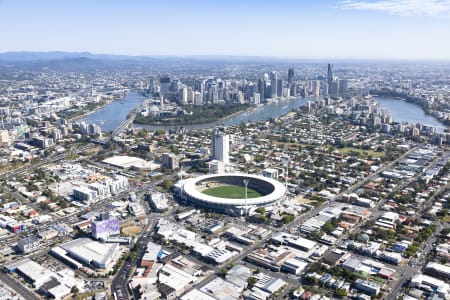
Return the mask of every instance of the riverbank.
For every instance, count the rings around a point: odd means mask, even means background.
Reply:
[[[256,108],[255,106],[248,104],[233,104],[229,105],[214,105],[192,106],[187,106],[183,107],[183,111],[186,110],[191,112],[193,114],[187,114],[165,118],[165,119],[150,117],[143,117],[139,116],[134,120],[134,124],[154,126],[181,126],[198,125],[224,121],[235,116],[242,114]]]
[[[414,97],[407,94],[389,90],[373,90],[369,92],[375,97],[377,96],[382,97],[389,97],[394,99],[403,100],[409,103],[415,104],[421,108],[425,114],[438,120],[445,126],[449,126],[450,124],[450,120],[444,119],[437,115],[432,113],[436,110],[434,110],[429,108],[427,103],[425,99]]]
[[[113,99],[111,100],[107,100],[102,103],[103,104],[99,106],[92,110],[84,112],[79,115],[74,116],[68,119],[71,121],[73,121],[77,119],[81,119],[94,113],[102,109],[111,104],[111,102],[116,101],[117,101],[117,99]]]
[[[75,119],[79,121],[83,120],[87,123],[94,124],[100,126],[103,132],[112,132],[118,128],[129,116],[130,112],[131,112],[141,105],[147,98],[142,95],[139,91],[129,91],[124,97],[116,100],[109,101],[108,100],[109,104],[100,108],[93,110],[88,113]]]
[[[265,104],[257,106],[251,105],[248,108],[219,119],[213,122],[198,124],[182,125],[184,124],[168,125],[150,125],[134,123],[133,128],[142,128],[148,130],[169,130],[183,127],[183,128],[192,130],[213,128],[219,126],[231,126],[238,125],[243,122],[245,123],[250,122],[256,122],[278,117],[298,108],[298,107],[306,105],[307,101],[313,99],[317,99],[314,97],[309,97],[307,98],[301,97],[290,99],[283,99],[278,101],[265,103]]]

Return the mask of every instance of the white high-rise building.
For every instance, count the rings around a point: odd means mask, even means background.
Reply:
[[[261,101],[261,95],[259,93],[255,93],[253,99],[254,99],[254,103],[255,105],[259,105]]]
[[[185,86],[179,90],[178,95],[178,101],[180,105],[184,105],[187,104],[188,95],[188,91],[186,86]]]
[[[313,80],[312,83],[312,92],[313,96],[317,96],[316,97],[320,95],[320,88],[321,88],[320,84],[320,80]]]
[[[197,105],[203,105],[203,94],[199,92],[194,92],[194,104]]]
[[[215,132],[212,138],[212,142],[213,158],[217,160],[225,163],[229,163],[229,135],[226,134],[221,132]]]

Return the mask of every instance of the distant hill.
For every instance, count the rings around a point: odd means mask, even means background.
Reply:
[[[142,57],[119,55],[97,54],[93,54],[89,52],[65,52],[61,51],[39,52],[34,52],[21,51],[17,52],[8,52],[0,53],[0,61],[31,61],[54,60],[59,60],[79,58],[97,59],[116,60],[129,60],[142,59]]]
[[[187,72],[194,74],[207,72],[214,68],[226,68],[231,64],[237,64],[241,66],[247,65],[264,70],[268,70],[285,65],[285,67],[292,67],[292,63],[321,64],[325,62],[305,60],[271,57],[245,56],[223,55],[191,55],[181,56],[163,55],[135,56],[103,54],[95,54],[88,52],[70,52],[56,51],[42,52],[18,51],[0,53],[0,75],[7,72],[24,71],[39,71],[88,72],[96,71],[133,70],[139,71],[148,70],[157,73],[166,73],[171,71],[182,72]]]
[[[18,52],[10,52],[0,53],[0,68],[4,71],[43,71],[50,70],[68,72],[86,72],[102,70],[107,70],[111,71],[115,70],[136,69],[143,67],[158,65],[159,60],[151,57],[146,57],[119,55],[95,54],[88,52],[64,52],[60,51],[42,52],[31,52],[22,51]]]
[[[203,61],[226,62],[245,62],[278,61],[301,61],[310,62],[310,60],[306,60],[289,58],[254,56],[224,55],[145,55],[138,56],[126,55],[102,54],[95,54],[88,52],[72,52],[56,51],[42,52],[20,51],[14,52],[6,52],[0,53],[0,61],[8,61],[12,62],[29,61],[60,60],[79,58],[97,59],[106,60],[118,60],[125,61],[129,60],[138,61],[166,60],[175,61]]]

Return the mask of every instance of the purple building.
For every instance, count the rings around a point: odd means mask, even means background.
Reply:
[[[119,235],[120,233],[120,223],[118,219],[114,217],[105,220],[93,221],[92,221],[91,225],[92,231],[92,236],[96,239],[107,239],[109,236],[114,235]]]

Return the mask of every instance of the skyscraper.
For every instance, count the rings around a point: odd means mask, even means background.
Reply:
[[[164,76],[160,78],[160,95],[162,96],[169,92],[169,89],[171,81],[170,77],[166,76]]]
[[[212,138],[212,142],[213,158],[216,160],[221,161],[225,163],[229,163],[229,135],[226,134],[222,132],[214,132]]]
[[[328,86],[328,94],[332,94],[332,91],[331,91],[333,83],[333,66],[332,64],[328,64],[327,82]]]
[[[312,95],[318,97],[320,94],[320,88],[321,88],[320,84],[320,80],[313,80],[312,83]]]
[[[340,82],[340,80],[336,79],[335,78],[332,82],[331,90],[330,94],[333,95],[337,95],[339,94],[340,86],[339,88]]]
[[[218,100],[218,95],[217,86],[215,82],[209,82],[208,85],[208,94],[209,102],[213,104],[216,104]]]
[[[288,84],[290,88],[293,85],[294,81],[294,77],[295,75],[294,70],[293,68],[289,68],[288,71]]]
[[[179,90],[178,93],[178,102],[180,105],[184,105],[187,104],[187,98],[188,94],[187,91],[187,87],[185,86]]]
[[[278,85],[277,78],[277,73],[274,71],[273,70],[270,74],[271,86],[271,98],[274,99],[277,97],[277,83]]]
[[[283,79],[278,79],[277,82],[277,97],[282,97],[283,95],[283,91],[284,83]]]
[[[258,93],[254,93],[253,100],[254,98],[254,104],[259,105],[261,101],[261,95]]]
[[[344,94],[346,94],[348,91],[348,80],[344,79],[342,80],[340,80],[339,85],[339,93]]]
[[[265,98],[265,81],[261,79],[259,79],[258,82],[258,93],[262,96],[260,97],[263,101]]]

